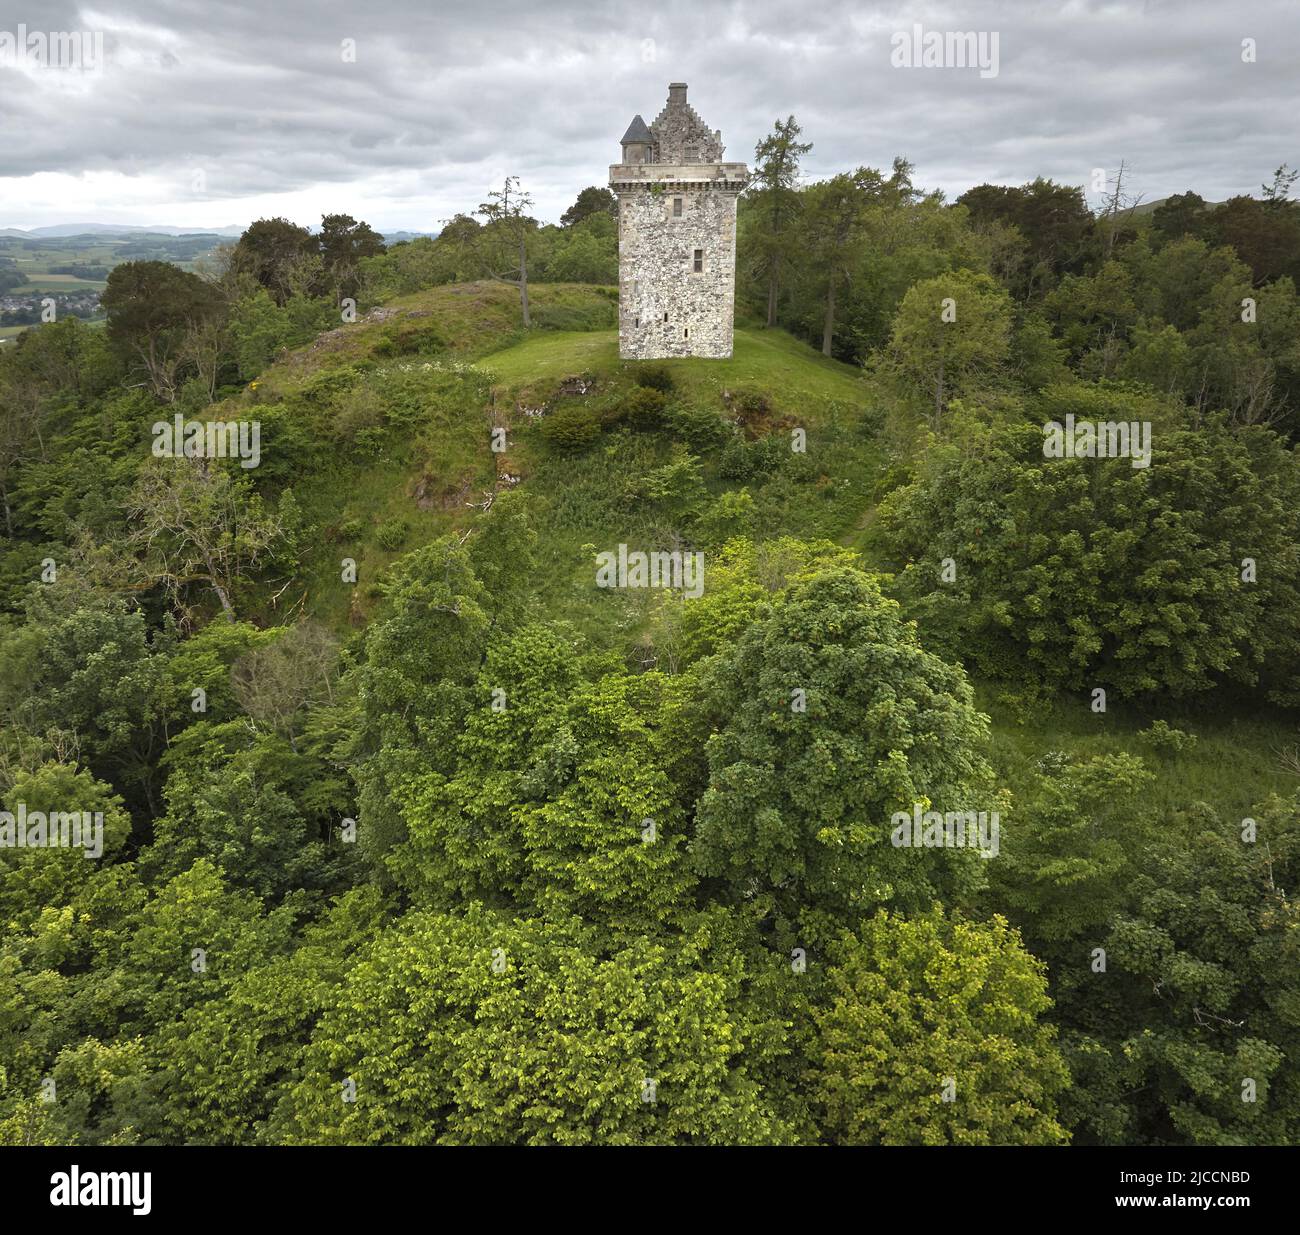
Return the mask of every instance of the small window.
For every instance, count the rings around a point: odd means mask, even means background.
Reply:
[[[681,217],[683,214],[683,198],[679,197],[674,197],[673,202],[673,217]]]
[[[665,311],[663,317],[663,321],[667,324],[669,316],[667,311]]]
[[[688,327],[684,329],[683,338],[689,338],[689,329]]]
[[[695,249],[693,259],[693,268],[695,273],[701,273],[703,269],[703,249]]]

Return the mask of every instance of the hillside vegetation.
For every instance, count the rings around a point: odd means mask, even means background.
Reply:
[[[560,229],[505,215],[385,251],[367,225],[336,215],[318,236],[279,219],[253,225],[216,280],[146,261],[112,271],[106,331],[69,319],[31,331],[0,360],[0,482],[5,538],[0,580],[0,823],[84,811],[102,823],[99,854],[39,843],[0,846],[0,1143],[1293,1144],[1300,1135],[1300,749],[1300,461],[1289,427],[1295,290],[1287,273],[1255,277],[1232,251],[1180,233],[1164,205],[1132,236],[1071,212],[1071,191],[1043,182],[950,205],[918,193],[899,164],[823,191],[771,180],[742,217],[741,323],[731,360],[619,361],[613,287],[548,277],[528,286],[462,275],[499,236],[533,235],[548,274],[610,253],[598,192]],[[791,193],[801,228],[782,243],[829,255],[822,211],[862,195],[830,299],[776,255],[763,195]],[[1149,432],[1146,453],[1053,456],[1043,426],[1071,419]],[[258,432],[230,456],[163,450],[176,419]],[[610,562],[640,552],[679,567],[672,587],[609,576]],[[1287,205],[1258,216],[1285,230]]]

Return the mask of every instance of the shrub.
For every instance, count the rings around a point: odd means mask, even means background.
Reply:
[[[662,422],[666,401],[664,394],[659,389],[637,385],[621,402],[619,418],[636,430],[649,431],[659,428]]]
[[[732,438],[732,428],[730,424],[711,410],[687,405],[669,409],[666,418],[668,426],[674,435],[682,439],[695,450],[702,450],[718,446]]]
[[[336,397],[334,401],[334,427],[337,437],[346,442],[355,442],[359,434],[365,429],[383,429],[386,417],[385,402],[379,392],[368,386],[361,386]]]
[[[724,479],[744,481],[774,473],[790,455],[788,447],[782,438],[774,436],[752,441],[737,437],[731,441],[723,452],[719,465],[719,471]]]
[[[539,431],[549,443],[563,449],[576,450],[589,446],[599,437],[601,430],[599,414],[595,409],[575,406],[562,408],[542,419]]]
[[[1194,746],[1198,740],[1195,735],[1182,730],[1170,727],[1166,721],[1161,719],[1153,722],[1150,727],[1137,733],[1137,739],[1158,753],[1165,754],[1179,753]]]
[[[388,551],[394,551],[401,547],[409,533],[409,524],[401,518],[391,518],[380,524],[376,533],[376,539],[380,547]]]
[[[656,390],[666,394],[671,392],[675,388],[671,373],[666,366],[658,364],[636,365],[632,371],[633,379],[638,386]]]
[[[432,355],[445,351],[447,346],[435,323],[420,319],[412,321],[401,321],[388,326],[382,338],[375,348],[375,354],[382,357],[392,357],[408,355]]]
[[[732,393],[732,406],[742,420],[766,414],[770,409],[770,404],[766,395],[758,391],[750,390],[739,390]]]

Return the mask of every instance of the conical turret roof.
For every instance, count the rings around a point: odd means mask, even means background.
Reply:
[[[653,135],[640,114],[636,114],[622,139],[620,144],[637,143],[649,143],[654,141]]]

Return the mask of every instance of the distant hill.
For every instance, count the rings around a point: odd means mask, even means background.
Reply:
[[[210,228],[182,228],[170,225],[136,226],[95,223],[91,222],[55,225],[30,229],[0,228],[0,237],[31,239],[71,238],[84,236],[113,237],[148,235],[186,236],[197,235],[214,235],[238,239],[248,225],[232,225]],[[391,244],[422,238],[436,238],[438,232],[400,230],[384,234],[385,242]]]
[[[1122,212],[1127,215],[1147,215],[1166,203],[1170,199],[1166,197],[1149,201],[1143,201],[1136,206]],[[1219,202],[1207,201],[1204,208],[1209,211],[1224,203]]]
[[[406,230],[383,234],[384,242],[389,245],[407,242],[420,238],[434,239],[441,233],[435,232],[413,232]]]
[[[48,226],[26,230],[13,228],[0,229],[0,236],[30,239],[79,237],[88,235],[101,236],[121,236],[146,234],[175,236],[196,235],[213,235],[237,237],[245,230],[244,226],[232,225],[216,228],[182,228],[169,225],[145,226],[93,223],[74,223]]]

